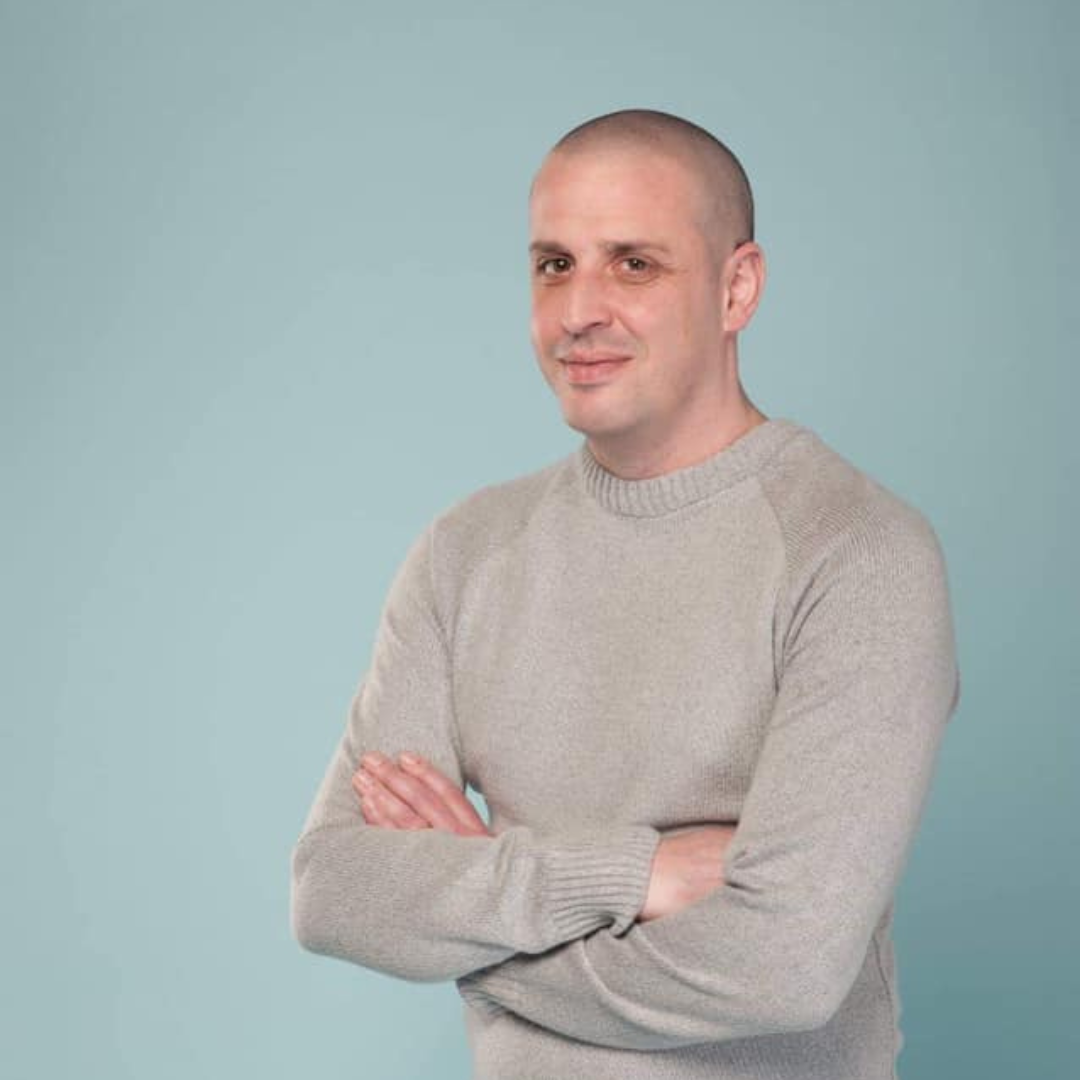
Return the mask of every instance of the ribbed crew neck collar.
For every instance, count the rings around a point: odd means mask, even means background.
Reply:
[[[608,470],[594,456],[586,440],[580,445],[576,458],[584,487],[599,504],[613,513],[635,517],[659,517],[720,492],[752,474],[789,439],[803,429],[799,424],[787,418],[771,418],[752,428],[733,442],[702,461],[661,475],[637,480],[621,478]]]

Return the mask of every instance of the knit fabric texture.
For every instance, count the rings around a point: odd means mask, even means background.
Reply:
[[[644,480],[621,479],[599,463],[584,440],[569,456],[534,473],[482,488],[437,515],[410,546],[386,597],[372,655],[348,707],[346,723],[291,856],[291,925],[305,949],[411,981],[456,980],[477,1080],[749,1080],[892,1080],[902,1042],[897,972],[891,935],[895,891],[920,822],[944,730],[958,703],[960,684],[945,564],[937,534],[922,514],[793,420],[772,417],[700,463]],[[495,837],[368,826],[350,779],[366,751],[417,751],[456,782],[482,793]],[[657,847],[665,832],[716,823],[738,824],[724,859],[722,886],[678,913],[639,923]]]

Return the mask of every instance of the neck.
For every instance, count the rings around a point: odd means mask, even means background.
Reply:
[[[757,424],[704,460],[664,473],[638,479],[621,477],[611,472],[595,458],[587,441],[581,444],[577,457],[580,479],[585,489],[601,508],[619,516],[660,519],[678,512],[698,502],[715,497],[759,471],[788,440],[805,429],[791,420],[773,417]]]
[[[587,439],[589,449],[596,460],[607,470],[619,478],[636,480],[658,476],[697,464],[719,452],[768,419],[762,412],[744,398],[732,409],[723,414],[708,417],[696,428],[674,434],[665,439],[643,443],[639,436],[633,441]]]

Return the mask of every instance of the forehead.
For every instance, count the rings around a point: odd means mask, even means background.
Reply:
[[[699,225],[705,206],[700,176],[689,164],[672,155],[651,150],[620,148],[611,149],[551,153],[541,166],[530,193],[530,221],[533,234],[554,229],[580,230],[593,227],[618,233],[623,227],[638,232],[644,224],[666,231],[693,230]]]

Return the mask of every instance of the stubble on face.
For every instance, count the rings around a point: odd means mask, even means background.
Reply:
[[[647,438],[649,426],[663,426],[666,412],[683,413],[703,373],[688,362],[695,351],[702,354],[698,368],[706,362],[705,354],[719,351],[719,270],[710,252],[707,225],[709,210],[697,176],[678,158],[621,146],[550,154],[534,181],[530,203],[533,252],[533,343],[544,375],[562,404],[568,424],[594,437],[634,439]],[[586,385],[568,382],[565,360],[576,355],[591,359],[627,357],[630,362]],[[549,278],[537,273],[537,258],[556,268]]]

